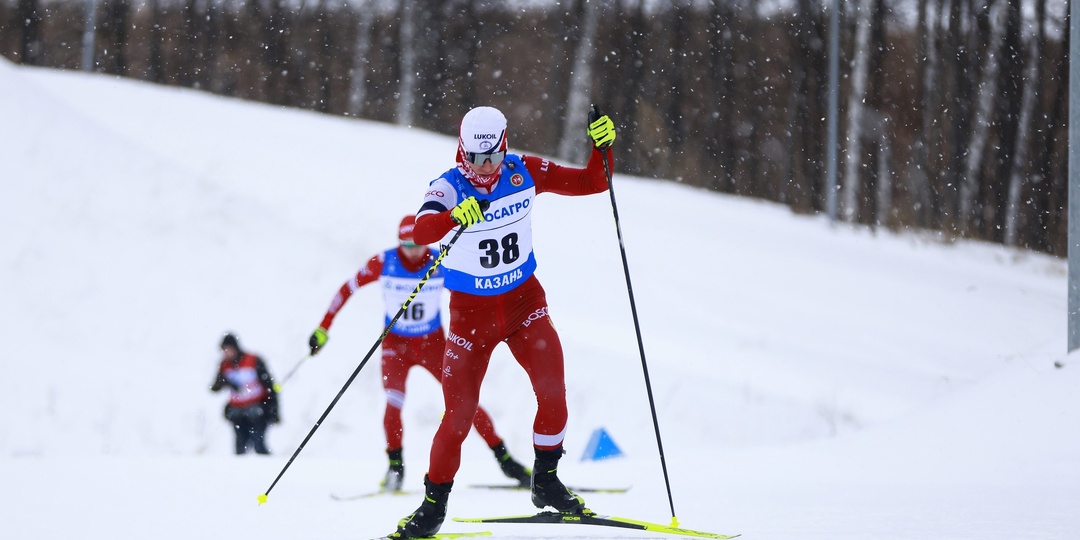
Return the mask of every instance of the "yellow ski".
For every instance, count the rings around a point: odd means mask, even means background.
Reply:
[[[632,529],[685,536],[726,540],[738,537],[740,535],[727,535],[672,526],[620,517],[599,515],[587,509],[581,513],[565,513],[546,511],[531,515],[525,515],[479,518],[453,518],[454,521],[472,523],[509,523],[570,524],[591,525]]]
[[[470,537],[489,536],[492,534],[488,531],[480,531],[478,532],[444,533],[437,533],[431,536],[411,538],[407,540],[453,540]],[[396,532],[383,537],[372,540],[405,540],[408,538],[400,535]]]

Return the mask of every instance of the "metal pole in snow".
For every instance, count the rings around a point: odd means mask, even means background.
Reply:
[[[1069,114],[1068,137],[1068,211],[1067,234],[1068,250],[1068,352],[1080,348],[1080,146],[1080,78],[1080,14],[1076,0],[1070,2],[1069,47]]]
[[[840,0],[833,0],[830,12],[829,31],[829,74],[828,107],[827,160],[826,207],[830,221],[835,222],[837,218],[837,193],[838,185],[837,178],[838,160],[837,156],[838,138],[838,104],[839,82],[839,22]]]
[[[95,41],[97,0],[86,0],[86,10],[85,25],[82,42],[82,71],[93,71],[94,67],[94,53]]]

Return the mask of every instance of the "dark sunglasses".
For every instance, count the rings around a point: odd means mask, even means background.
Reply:
[[[487,153],[480,153],[466,152],[465,154],[468,161],[474,165],[480,166],[489,161],[494,164],[501,163],[506,155],[506,150]]]

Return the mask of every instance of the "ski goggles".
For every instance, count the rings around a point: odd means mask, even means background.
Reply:
[[[481,166],[489,161],[493,164],[498,164],[502,162],[506,154],[506,150],[498,151],[486,153],[481,153],[465,152],[466,159],[474,166]]]

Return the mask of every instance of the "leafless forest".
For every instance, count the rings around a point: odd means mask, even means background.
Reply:
[[[0,53],[18,63],[110,73],[163,84],[193,87],[223,95],[419,127],[453,135],[461,114],[473,105],[488,104],[504,109],[511,121],[511,147],[579,162],[587,145],[583,131],[589,103],[598,103],[618,124],[617,170],[785,204],[801,214],[824,211],[826,186],[829,0],[791,0],[772,11],[763,11],[754,0],[566,0],[502,2],[491,0],[310,0],[0,0]],[[1066,251],[1068,49],[1066,0],[843,0],[840,17],[839,218],[878,227],[927,230],[945,239],[976,238],[1064,256]]]

